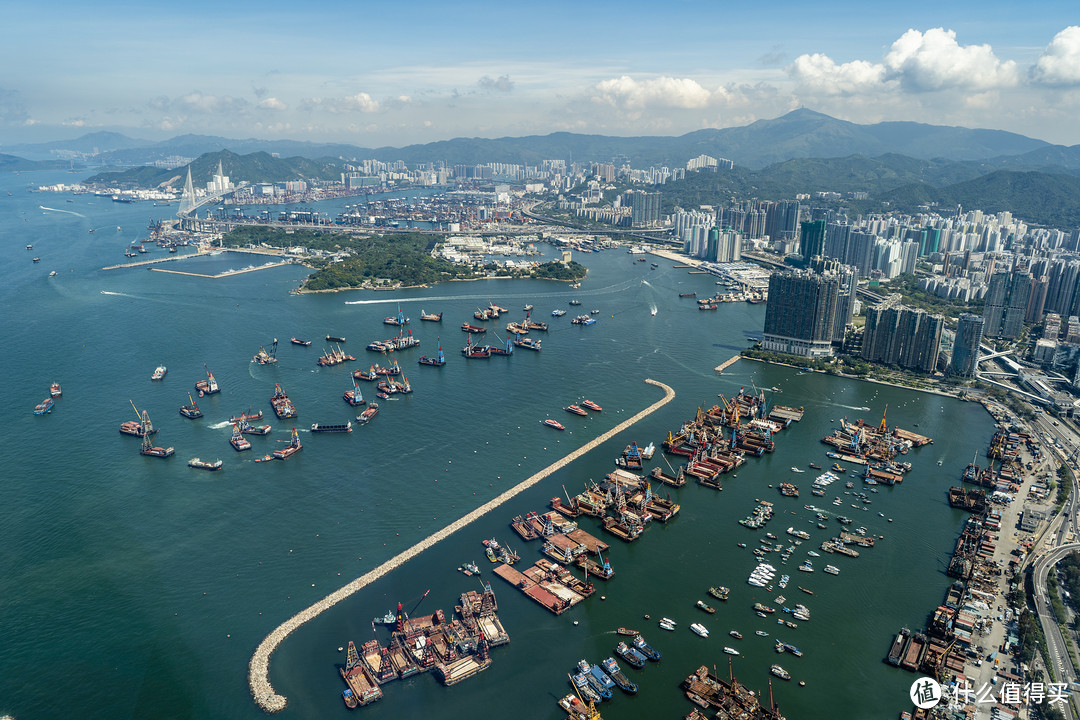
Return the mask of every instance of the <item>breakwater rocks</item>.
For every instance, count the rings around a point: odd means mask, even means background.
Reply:
[[[249,688],[256,703],[269,714],[285,709],[287,698],[275,691],[269,680],[270,656],[289,635],[304,624],[410,560],[429,548],[493,510],[641,420],[672,400],[676,394],[669,385],[647,378],[645,382],[663,389],[664,397],[626,420],[467,514],[285,621],[259,643],[249,663]]]

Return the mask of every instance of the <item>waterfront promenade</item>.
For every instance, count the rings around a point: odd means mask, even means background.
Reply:
[[[646,383],[659,387],[665,392],[662,398],[614,427],[457,520],[290,618],[273,630],[257,647],[249,663],[249,689],[256,703],[265,711],[270,713],[279,712],[285,708],[288,699],[275,691],[269,679],[270,658],[279,645],[293,632],[306,623],[418,555],[549,476],[654,412],[668,403],[676,396],[671,386],[652,379],[645,379]]]

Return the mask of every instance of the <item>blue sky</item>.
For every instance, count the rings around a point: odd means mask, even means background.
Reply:
[[[858,123],[898,120],[1002,129],[1069,145],[1080,142],[1080,17],[1075,2],[910,2],[902,5],[859,2],[606,2],[482,3],[478,2],[320,3],[313,10],[298,3],[196,1],[157,7],[157,3],[25,3],[5,10],[0,42],[0,145],[68,137],[103,129],[156,140],[184,133],[344,142],[364,146],[401,145],[466,136],[503,137],[566,131],[615,135],[676,135],[703,128],[738,126],[804,106]]]

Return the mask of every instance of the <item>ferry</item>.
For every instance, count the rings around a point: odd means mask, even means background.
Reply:
[[[195,419],[203,417],[203,414],[194,401],[189,393],[189,405],[182,405],[179,410],[179,413],[183,416],[190,419]]]
[[[190,460],[189,459],[188,466],[193,468],[214,471],[221,469],[223,462],[219,459],[213,462],[200,460],[202,459],[197,457]]]
[[[555,429],[560,430],[565,430],[565,426],[554,420],[549,418],[542,421],[542,424]]]
[[[442,322],[442,313],[427,314],[422,308],[420,318],[422,321],[437,322]]]
[[[560,317],[566,314],[566,310],[560,309],[556,309],[551,312],[552,317]]]
[[[588,413],[577,405],[572,404],[564,409],[568,412],[582,416],[586,416]]]
[[[585,408],[599,412],[603,408],[596,403],[590,400],[583,400],[580,405]]]
[[[167,367],[164,365],[159,365],[152,374],[151,379],[155,381],[162,380],[167,372]]]
[[[306,347],[310,347],[313,341],[309,340],[302,340],[294,337],[289,341],[293,344]]]
[[[51,397],[46,399],[36,405],[33,411],[33,415],[42,415],[51,412],[54,405],[54,401]]]
[[[60,383],[55,382],[50,385],[50,396],[55,398],[56,397],[60,397],[62,394],[62,389]]]
[[[366,424],[379,412],[379,405],[376,403],[370,403],[364,411],[356,418],[359,424]]]

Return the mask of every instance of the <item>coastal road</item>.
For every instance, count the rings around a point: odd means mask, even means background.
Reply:
[[[1037,560],[1033,568],[1033,583],[1036,611],[1046,639],[1048,659],[1052,666],[1058,682],[1072,683],[1077,679],[1067,652],[1066,644],[1052,611],[1046,585],[1049,569],[1071,552],[1080,551],[1080,543],[1071,543],[1056,548]],[[1080,693],[1069,691],[1075,703],[1080,701]],[[1066,717],[1072,717],[1071,707],[1065,706]]]

